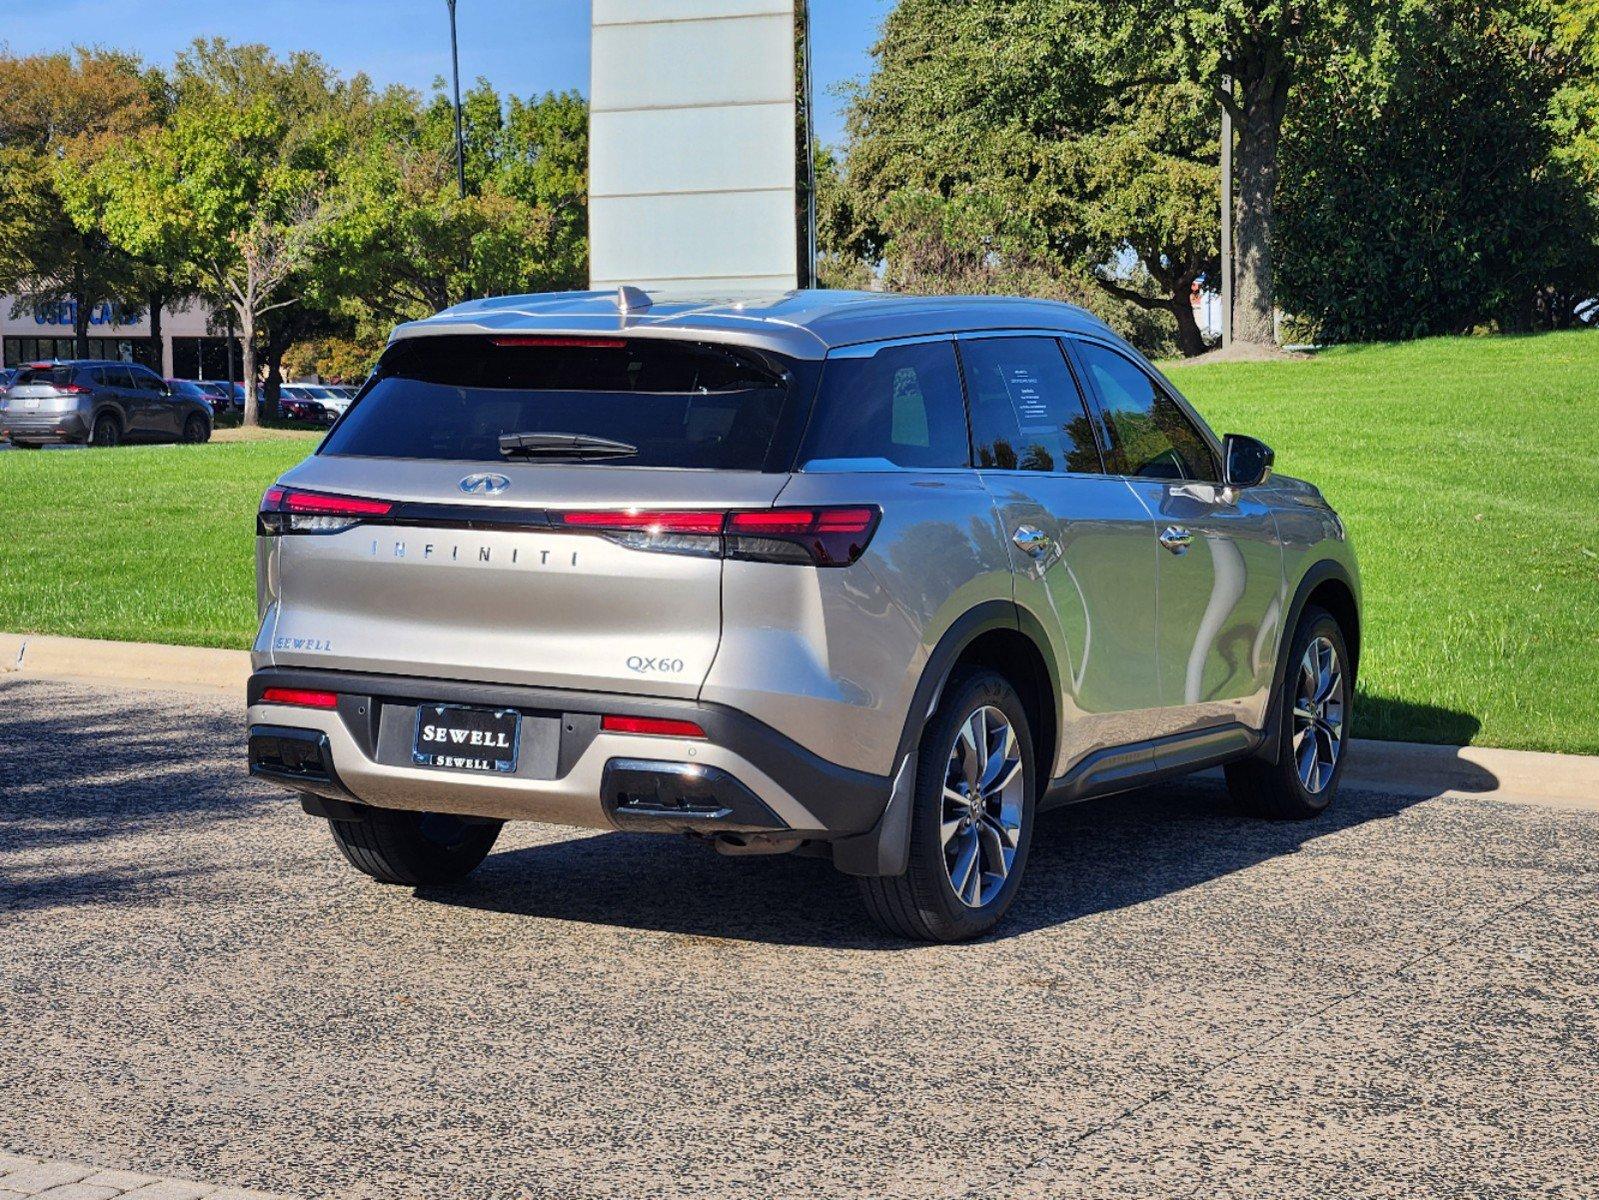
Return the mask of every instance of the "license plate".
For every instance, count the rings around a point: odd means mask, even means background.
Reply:
[[[521,714],[515,710],[496,710],[444,705],[422,706],[418,711],[413,757],[415,765],[465,771],[509,773],[515,771],[517,764]]]

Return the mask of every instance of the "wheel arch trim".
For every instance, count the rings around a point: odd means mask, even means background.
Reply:
[[[1346,565],[1334,559],[1320,559],[1303,573],[1295,590],[1282,627],[1276,664],[1274,669],[1266,722],[1262,732],[1262,742],[1256,757],[1274,765],[1280,758],[1282,708],[1279,699],[1289,665],[1288,660],[1293,647],[1293,641],[1312,593],[1328,582],[1341,584],[1351,595],[1357,628],[1343,631],[1351,653],[1350,676],[1350,693],[1352,697],[1359,664],[1361,591],[1357,580]]]
[[[953,621],[936,643],[919,678],[894,755],[894,786],[889,803],[877,825],[865,834],[833,842],[834,864],[845,873],[862,876],[898,876],[908,868],[910,813],[915,787],[914,755],[924,726],[935,712],[952,672],[964,653],[983,635],[998,631],[1015,632],[1031,641],[1043,662],[1051,685],[1057,743],[1063,707],[1058,671],[1043,624],[1035,616],[1013,600],[990,600],[978,604]],[[1040,791],[1047,783],[1047,777],[1036,781]]]

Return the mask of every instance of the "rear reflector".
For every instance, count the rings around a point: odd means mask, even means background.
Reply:
[[[602,729],[607,732],[641,735],[703,739],[707,736],[700,726],[688,721],[654,718],[609,715],[602,718]]]
[[[262,692],[261,703],[320,709],[335,709],[339,699],[336,693],[321,691],[287,688],[267,688]]]

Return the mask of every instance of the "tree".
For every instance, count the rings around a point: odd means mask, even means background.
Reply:
[[[1265,344],[1274,342],[1276,198],[1281,179],[1280,150],[1293,90],[1300,80],[1319,71],[1337,55],[1369,50],[1375,27],[1375,0],[1115,0],[1105,8],[1105,36],[1114,68],[1108,77],[1117,88],[1139,86],[1151,80],[1187,80],[1201,87],[1232,115],[1236,128],[1234,337],[1242,343]],[[1526,0],[1535,7],[1550,0]]]
[[[450,111],[441,96],[423,110],[412,93],[399,89],[387,93],[371,114],[363,133],[342,163],[321,237],[315,288],[323,303],[357,317],[366,326],[384,326],[432,313],[466,297],[583,286],[587,274],[586,205],[587,114],[583,100],[572,94],[553,94],[527,102],[512,96],[507,103],[481,79],[463,101],[468,196],[460,197],[454,168]]]
[[[1016,214],[1034,233],[1029,253],[1036,266],[1052,259],[1060,276],[1092,280],[1114,300],[1112,311],[1127,303],[1169,316],[1184,354],[1205,349],[1191,307],[1194,281],[1216,271],[1219,240],[1216,224],[1218,110],[1201,87],[1183,79],[1112,88],[1103,83],[1113,65],[1104,47],[1102,8],[1085,0],[905,0],[890,14],[874,53],[877,69],[851,100],[846,177],[853,193],[854,238],[867,256],[883,249],[882,216],[895,196],[907,190],[928,190],[950,199],[965,195]]]
[[[977,193],[961,193],[949,199],[926,190],[903,192],[889,200],[880,217],[882,283],[891,290],[923,294],[955,294],[1028,295],[1090,307],[1132,343],[1154,356],[1172,352],[1171,328],[1146,305],[1120,301],[1103,293],[1103,281],[1085,271],[1062,266],[1055,258],[1038,252],[1039,236],[1024,218],[993,199]],[[1128,282],[1136,286],[1150,282],[1132,273]]]
[[[294,348],[313,342],[328,342],[353,335],[354,322],[351,318],[332,312],[307,298],[311,293],[310,282],[303,277],[295,277],[284,290],[299,297],[296,303],[275,308],[264,315],[259,330],[260,347],[259,360],[265,368],[262,399],[264,410],[270,415],[277,416],[284,370],[294,373],[289,357]]]
[[[136,58],[115,52],[80,50],[75,53],[21,57],[0,53],[0,292],[13,292],[30,306],[65,300],[74,305],[75,354],[86,357],[89,316],[96,302],[109,299],[136,311],[145,298],[138,263],[104,234],[91,214],[76,213],[62,192],[60,164],[73,156],[95,154],[149,126],[154,114],[153,95],[158,81],[142,73]]]
[[[199,41],[175,63],[171,112],[161,127],[140,133],[121,153],[99,159],[95,186],[104,197],[103,224],[111,239],[137,257],[183,264],[233,316],[241,339],[246,392],[245,423],[259,423],[258,331],[265,316],[300,300],[289,284],[310,263],[325,216],[323,203],[333,165],[348,142],[352,125],[372,101],[365,77],[342,83],[315,55],[297,54],[281,62],[264,47]]]
[[[1404,0],[1384,6],[1370,50],[1341,54],[1300,81],[1283,147],[1279,274],[1284,301],[1330,341],[1389,339],[1463,332],[1486,324],[1510,331],[1569,324],[1576,304],[1599,291],[1599,202],[1594,201],[1595,177],[1570,150],[1582,143],[1551,118],[1557,98],[1576,96],[1566,85],[1576,64],[1559,52],[1552,6],[1528,6],[1512,14],[1473,3],[1413,3]]]

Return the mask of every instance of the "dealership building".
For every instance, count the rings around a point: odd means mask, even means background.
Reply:
[[[88,357],[139,362],[169,378],[242,380],[239,342],[210,329],[207,309],[202,305],[162,309],[160,339],[152,337],[148,312],[130,313],[115,303],[104,301],[94,304],[88,323]],[[77,357],[74,342],[75,303],[71,301],[33,304],[13,296],[0,296],[0,367],[14,367],[20,363]]]

